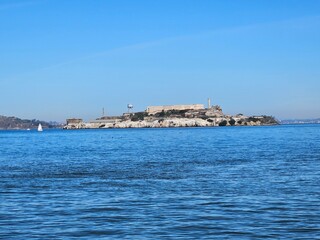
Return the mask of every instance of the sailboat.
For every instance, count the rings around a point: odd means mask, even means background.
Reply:
[[[38,128],[38,132],[42,132],[43,131],[42,126],[39,122]]]

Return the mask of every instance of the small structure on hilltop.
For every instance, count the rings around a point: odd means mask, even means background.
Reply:
[[[79,124],[83,122],[83,119],[77,118],[70,118],[72,119],[68,119],[66,120],[67,124],[67,125],[78,124]]]
[[[133,105],[131,104],[127,104],[128,113],[131,113],[133,108]]]
[[[222,108],[218,105],[214,105],[216,106],[210,106],[205,113],[206,116],[211,117],[220,117],[224,115],[223,111],[222,113]]]

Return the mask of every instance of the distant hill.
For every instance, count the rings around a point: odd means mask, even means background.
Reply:
[[[281,120],[280,123],[283,124],[320,124],[320,118],[316,118],[318,119],[295,119]]]
[[[42,127],[45,128],[60,128],[61,126],[61,124],[54,122],[47,122],[34,119],[32,120],[22,119],[15,117],[11,117],[1,116],[0,114],[0,129],[7,129],[5,130],[14,129],[34,129],[38,127],[39,123],[41,123]]]

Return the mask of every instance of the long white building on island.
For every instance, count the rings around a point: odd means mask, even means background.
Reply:
[[[156,106],[148,106],[146,110],[147,113],[150,114],[155,114],[163,111],[178,110],[201,110],[205,109],[204,105],[202,104],[193,104],[189,105],[174,105]]]

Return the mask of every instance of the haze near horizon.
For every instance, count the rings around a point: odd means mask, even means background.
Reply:
[[[1,0],[0,5],[0,63],[2,67],[0,73],[0,115],[15,116],[22,118],[63,121],[70,117],[80,117],[86,119],[93,119],[99,117],[104,106],[107,115],[119,115],[126,111],[127,104],[132,102],[135,111],[143,111],[150,105],[190,104],[195,103],[206,104],[206,99],[210,96],[212,104],[219,104],[225,113],[232,114],[242,113],[246,115],[272,115],[280,119],[293,118],[320,118],[320,112],[320,43],[320,1],[315,0],[303,1],[294,0],[290,1],[279,0],[261,1],[213,1],[209,0],[141,1],[69,1],[37,0],[25,1]]]

